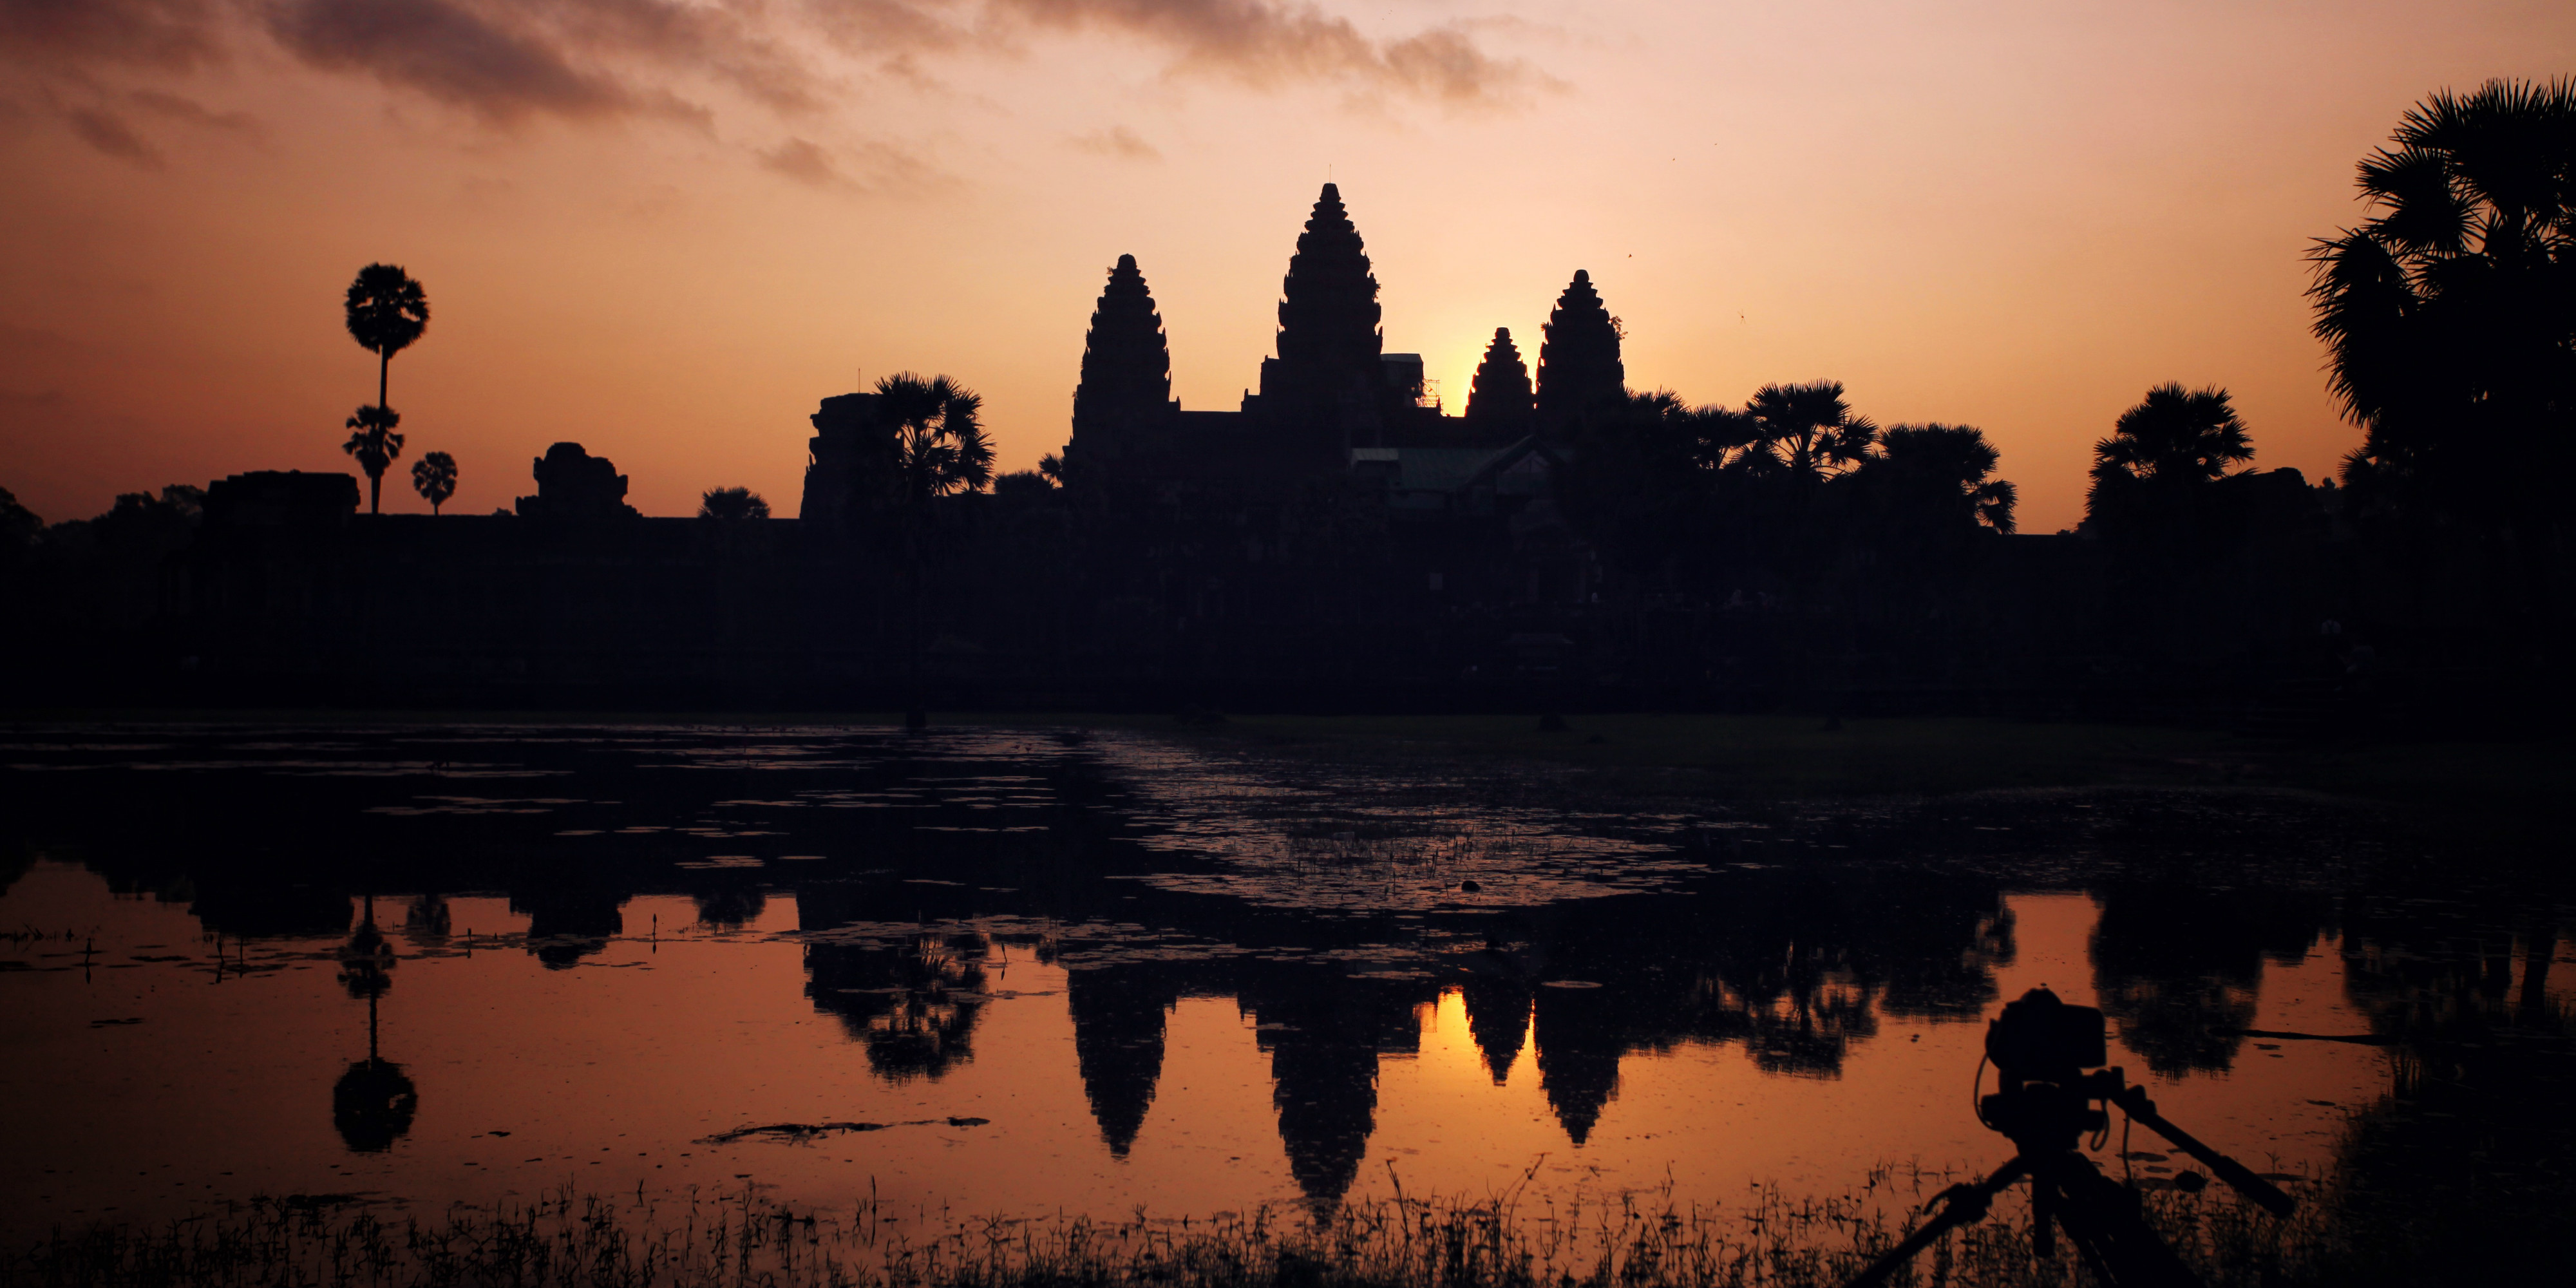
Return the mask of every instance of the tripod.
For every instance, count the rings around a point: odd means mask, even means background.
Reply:
[[[2096,1009],[2066,1006],[2043,988],[2010,1005],[1989,1030],[1988,1055],[2002,1068],[2002,1086],[1979,1101],[1979,1120],[2012,1141],[2018,1153],[1984,1180],[1952,1186],[1934,1197],[1937,1213],[1849,1282],[1852,1288],[1879,1284],[1952,1229],[1983,1219],[1994,1197],[2024,1179],[2031,1183],[2033,1252],[2041,1258],[2054,1257],[2056,1234],[2061,1228],[2095,1278],[2114,1288],[2199,1288],[2200,1280],[2143,1219],[2135,1190],[2110,1180],[2077,1148],[2084,1137],[2108,1126],[2107,1105],[2118,1105],[2132,1122],[2146,1126],[2277,1217],[2290,1215],[2296,1202],[2267,1181],[2160,1115],[2143,1087],[2128,1085],[2117,1067],[2078,1073],[2077,1068],[2102,1063],[2102,1018]]]

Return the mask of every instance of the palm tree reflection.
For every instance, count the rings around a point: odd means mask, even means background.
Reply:
[[[351,1152],[383,1152],[409,1130],[417,1108],[417,1090],[401,1066],[379,1057],[379,999],[392,987],[391,972],[399,960],[375,922],[373,896],[367,895],[361,924],[340,952],[340,981],[353,998],[363,998],[368,1006],[369,1055],[365,1060],[351,1063],[333,1088],[333,1124]]]
[[[833,1013],[853,1037],[864,1043],[872,1072],[891,1082],[938,1078],[973,1058],[971,1039],[987,999],[985,965],[992,944],[984,934],[969,932],[943,935],[923,931],[886,946],[818,945],[810,949],[808,994],[820,1009]]]

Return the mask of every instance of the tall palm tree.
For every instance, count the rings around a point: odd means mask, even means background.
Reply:
[[[1852,413],[1844,399],[1844,387],[1837,381],[1790,385],[1770,384],[1759,390],[1745,408],[1750,441],[1734,456],[1734,463],[1750,472],[1785,475],[1804,488],[1845,473],[1867,460],[1880,431],[1872,420]]]
[[[412,468],[412,478],[416,491],[432,505],[435,517],[444,501],[452,497],[456,489],[458,477],[457,465],[452,456],[444,451],[433,451],[424,455]]]
[[[2345,464],[2348,482],[2392,485],[2468,517],[2528,524],[2563,512],[2567,472],[2576,462],[2576,80],[2529,83],[2496,79],[2467,95],[2439,92],[2407,112],[2391,143],[2359,163],[2359,188],[2377,216],[2314,247],[2316,334],[2329,346],[2331,387],[2367,438]],[[2512,496],[2508,506],[2493,505],[2498,491]]]
[[[921,683],[921,640],[927,562],[933,552],[927,529],[933,503],[946,496],[983,489],[992,479],[993,450],[980,424],[981,396],[945,375],[926,380],[911,371],[881,378],[875,389],[892,434],[887,477],[901,530],[909,587],[907,729],[926,728],[927,718]]]
[[[391,356],[415,342],[424,333],[430,314],[422,285],[397,266],[373,262],[360,270],[345,296],[345,322],[350,335],[362,346],[380,357],[379,408],[387,405],[386,390]]]
[[[371,515],[380,513],[381,478],[389,466],[399,455],[405,440],[401,434],[393,432],[400,421],[400,415],[381,404],[360,406],[346,421],[345,427],[353,431],[343,450],[355,458],[369,478]]]

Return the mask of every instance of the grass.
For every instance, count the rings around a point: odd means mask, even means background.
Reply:
[[[457,1209],[441,1221],[389,1220],[357,1205],[305,1199],[257,1201],[217,1215],[148,1227],[103,1225],[55,1233],[22,1249],[0,1250],[0,1288],[953,1288],[1809,1288],[1841,1283],[1902,1234],[1896,1225],[1951,1177],[1909,1169],[1879,1169],[1857,1193],[1815,1202],[1763,1190],[1741,1209],[1677,1208],[1668,1193],[1616,1194],[1563,1207],[1506,1196],[1478,1202],[1393,1198],[1345,1206],[1324,1219],[1264,1210],[1197,1219],[992,1219],[950,1222],[917,1237],[869,1201],[833,1212],[765,1201],[744,1193],[715,1202],[563,1193],[489,1210]],[[2335,1281],[2331,1242],[2318,1216],[2276,1222],[2215,1189],[2196,1196],[2168,1190],[2145,1195],[2148,1216],[2214,1288]],[[2042,1261],[2030,1253],[2026,1207],[2009,1198],[1984,1222],[1948,1236],[1894,1282],[2004,1288],[2081,1282],[2071,1250]]]

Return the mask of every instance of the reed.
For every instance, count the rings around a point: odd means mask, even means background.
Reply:
[[[1327,1215],[1273,1208],[1203,1217],[954,1218],[893,1212],[869,1200],[831,1210],[774,1202],[747,1192],[717,1198],[560,1192],[489,1208],[458,1208],[432,1220],[388,1215],[365,1205],[303,1198],[260,1200],[161,1225],[102,1225],[62,1230],[0,1254],[0,1288],[1755,1288],[1818,1288],[1839,1283],[1900,1236],[1923,1199],[1954,1178],[1913,1168],[1880,1168],[1859,1189],[1823,1200],[1758,1189],[1740,1206],[1677,1205],[1668,1190],[1531,1199],[1520,1190],[1476,1201],[1398,1196],[1346,1204]],[[2317,1203],[2283,1223],[2213,1189],[2195,1196],[2167,1190],[2143,1196],[2149,1216],[2215,1288],[2331,1281],[2347,1263]],[[2027,1209],[2009,1203],[1918,1259],[1904,1283],[2006,1288],[2084,1282],[2070,1252],[2042,1261],[2030,1254]]]

